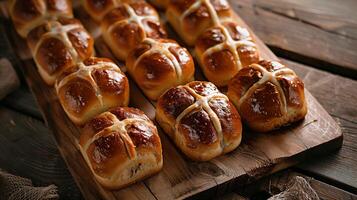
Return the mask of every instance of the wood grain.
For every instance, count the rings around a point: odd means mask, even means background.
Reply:
[[[318,160],[310,160],[299,165],[298,168],[310,173],[335,181],[335,183],[341,187],[357,193],[357,172],[353,166],[356,166],[357,160],[356,156],[357,152],[357,147],[356,143],[357,139],[357,81],[346,78],[311,68],[311,67],[287,60],[283,60],[284,63],[292,67],[305,83],[306,87],[317,99],[335,119],[341,127],[344,134],[344,143],[340,151],[334,153],[328,156],[322,157]]]
[[[326,70],[354,78],[357,78],[357,18],[352,8],[357,7],[357,2],[352,0],[347,0],[342,3],[337,0],[322,0],[312,1],[304,0],[300,1],[288,0],[274,0],[270,1],[258,0],[243,0],[239,1],[231,0],[231,4],[239,14],[264,42],[274,49],[279,55],[311,65]]]
[[[245,130],[243,143],[235,151],[207,162],[193,162],[184,157],[169,139],[159,130],[163,145],[164,159],[164,169],[158,174],[134,185],[118,191],[108,191],[101,187],[94,179],[78,150],[77,143],[79,131],[69,120],[59,104],[53,89],[47,86],[41,79],[32,60],[25,59],[22,68],[27,82],[35,96],[47,124],[52,130],[61,154],[68,165],[69,169],[85,198],[90,199],[104,198],[109,199],[120,199],[124,198],[133,199],[166,199],[170,198],[180,199],[190,197],[204,198],[213,197],[231,189],[232,185],[244,185],[268,174],[275,172],[292,165],[308,157],[327,152],[340,147],[342,143],[342,135],[339,127],[335,122],[308,91],[305,92],[309,107],[309,112],[305,120],[290,127],[267,134],[258,134]],[[135,84],[131,81],[131,105],[141,109],[153,120],[155,108],[152,103],[145,98]],[[264,58],[277,59],[260,40],[257,41]],[[109,51],[99,50],[98,46],[104,46],[97,44],[97,53],[110,57]],[[16,37],[17,49],[23,51],[23,42]]]

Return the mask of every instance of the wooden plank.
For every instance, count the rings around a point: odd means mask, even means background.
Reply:
[[[242,185],[253,181],[263,176],[293,165],[305,158],[330,151],[339,147],[342,141],[342,135],[338,126],[335,122],[307,90],[306,95],[309,107],[309,112],[305,120],[286,129],[278,130],[271,134],[258,134],[245,131],[245,137],[242,145],[232,152],[207,162],[193,162],[184,157],[169,139],[160,130],[160,135],[163,144],[164,160],[164,168],[160,173],[139,183],[118,191],[108,191],[101,187],[94,179],[78,150],[77,143],[79,131],[69,120],[59,104],[53,89],[47,86],[41,79],[32,60],[25,59],[22,68],[27,82],[37,99],[47,124],[53,131],[60,151],[85,198],[92,199],[100,198],[111,199],[132,198],[130,199],[149,198],[163,199],[172,198],[180,199],[194,196],[203,198],[212,197],[228,190],[235,184]],[[155,109],[152,103],[147,100],[133,82],[131,82],[131,97],[131,105],[142,109],[153,120]],[[256,39],[263,56],[272,59],[277,59],[259,39]],[[19,39],[13,39],[20,45],[24,43]],[[108,52],[100,50],[99,55]],[[18,49],[23,52],[23,47]]]
[[[249,180],[248,182],[255,180],[266,173],[276,171],[280,169],[279,166],[274,169],[275,161],[272,161],[278,156],[285,156],[286,152],[275,149],[263,152],[261,149],[265,149],[264,144],[272,141],[260,138],[262,140],[255,143],[254,142],[240,148],[241,153],[232,155],[233,159],[218,159],[213,163],[216,165],[207,166],[203,165],[199,167],[201,170],[205,168],[210,168],[216,173],[223,170],[215,166],[224,166],[227,176],[219,179],[222,179],[215,184],[219,185],[230,177],[234,178],[247,176]],[[161,182],[166,182],[169,186],[172,182],[162,179],[163,180],[151,182],[148,178],[147,184],[158,199],[177,198],[177,196],[172,196],[172,194],[163,192],[162,185],[167,185]],[[108,57],[114,60],[116,60],[104,43],[103,40],[99,37],[96,43],[97,51],[101,56]],[[314,145],[313,141],[309,144],[296,144],[296,140],[301,138],[290,137],[292,138],[283,138],[286,143],[278,147],[284,149],[284,145],[288,144],[290,145],[294,145],[295,150],[299,149],[302,151],[309,147],[309,145]],[[263,44],[260,40],[257,41],[260,46],[263,53],[262,56],[265,58],[270,58],[277,59]],[[90,31],[96,33],[98,32],[93,25],[88,20],[85,23]],[[201,180],[195,184],[198,184],[202,181],[207,188],[211,184],[208,180]],[[175,151],[170,149],[168,156],[173,156]],[[290,165],[297,161],[292,160],[285,164]],[[184,188],[191,190],[191,187],[187,187],[187,182],[183,182],[186,187]],[[245,164],[237,166],[237,160]],[[167,168],[170,169],[169,173],[171,174],[173,168],[169,167]],[[280,151],[282,155],[277,155],[275,154]],[[86,16],[79,16],[83,19],[86,19]],[[82,11],[79,15],[86,15]],[[245,184],[247,180],[241,178]],[[180,196],[183,197],[187,197],[192,193],[188,193],[187,196]],[[282,138],[278,137],[275,140],[281,140]],[[185,166],[184,163],[179,163],[179,165]],[[202,74],[198,74],[200,80],[201,78]],[[238,182],[242,185],[242,180]],[[188,182],[191,186],[192,181]],[[155,105],[155,102],[150,102],[154,105]],[[192,179],[191,173],[188,173]],[[258,136],[254,135],[253,138]],[[169,138],[165,138],[165,141]],[[197,72],[196,77],[197,79]]]
[[[35,95],[42,111],[42,113],[46,122],[47,126],[51,128],[56,140],[59,150],[76,182],[85,198],[88,199],[120,199],[124,198],[133,199],[154,199],[153,196],[143,183],[138,183],[117,192],[110,192],[106,190],[96,181],[81,154],[78,148],[78,138],[80,133],[78,128],[70,121],[60,105],[56,95],[54,89],[46,85],[41,78],[32,60],[27,60],[23,62],[23,70],[26,80],[30,86],[30,88]]]
[[[356,15],[351,13],[357,5],[356,1],[350,0],[342,2],[335,0],[324,1],[322,0],[314,1],[302,0],[304,1],[282,0],[265,1],[263,0],[246,0],[238,1],[230,0],[232,6],[264,42],[274,49],[279,55],[327,70],[350,77],[357,78],[357,35],[356,37],[357,24]]]
[[[311,68],[311,67],[287,60],[283,60],[287,65],[292,67],[300,77],[304,80],[306,88],[310,91],[334,118],[340,125],[344,134],[344,142],[342,147],[339,151],[328,156],[322,157],[318,160],[310,160],[298,166],[299,168],[307,171],[335,181],[342,187],[349,186],[352,191],[357,192],[357,171],[352,166],[357,166],[357,146],[355,141],[357,141],[357,88],[357,81],[346,78]]]
[[[308,0],[302,0],[298,1],[290,0],[275,0],[265,1],[259,0],[254,2],[254,4],[271,11],[296,20],[304,22],[317,27],[321,29],[335,34],[344,36],[348,38],[352,38],[357,39],[357,16],[353,8],[357,7],[357,2],[354,0],[346,0],[342,3],[338,0],[316,0],[312,1]]]
[[[355,108],[357,97],[355,96],[357,93],[357,81],[355,81],[328,73],[320,70],[316,70],[308,66],[299,64],[285,59],[281,59],[285,64],[292,67],[300,77],[302,77],[307,87],[311,92],[334,118],[334,119],[338,121],[344,134],[344,143],[341,150],[332,154],[322,157],[319,161],[310,160],[299,165],[298,168],[316,175],[325,177],[331,180],[347,184],[356,188],[355,181],[353,180],[357,180],[357,172],[350,167],[357,165],[357,160],[354,155],[357,153],[357,147],[353,141],[356,141],[357,126],[351,126],[350,122],[343,119],[352,119],[356,120],[353,116],[355,112]],[[18,98],[13,98],[11,102],[15,105],[33,101],[33,99],[26,87],[17,92],[19,94]],[[57,173],[67,169],[57,169],[54,171],[50,170],[47,172],[57,174],[56,179],[66,179],[65,175]],[[75,184],[64,186],[64,193],[69,190],[72,191],[76,188]],[[317,84],[314,84],[319,77],[325,77],[330,81]],[[26,149],[33,145],[31,142],[26,142],[23,147]],[[12,164],[5,163],[7,164],[1,165],[5,168],[11,168]],[[39,160],[44,162],[46,158],[38,156]],[[30,175],[25,169],[24,176]],[[342,102],[336,107],[334,102]],[[50,137],[48,131],[45,131],[47,137]],[[330,90],[337,92],[337,94],[329,92]],[[345,99],[351,99],[347,102],[342,101]],[[18,134],[17,130],[11,134]],[[20,96],[25,92],[26,96]],[[58,184],[60,187],[60,191],[62,191],[62,187]],[[342,184],[341,188],[345,188]],[[55,145],[54,143],[50,145]]]
[[[285,188],[294,177],[299,176],[304,178],[316,192],[320,199],[337,200],[346,199],[355,200],[357,199],[357,195],[343,190],[334,186],[328,184],[321,181],[305,175],[294,171],[288,170],[289,171],[284,171],[270,176],[262,179],[253,184],[248,185],[236,191],[237,195],[241,195],[253,199],[265,199],[284,190]]]
[[[0,163],[1,169],[5,170],[16,175],[28,178],[32,180],[35,186],[46,186],[50,184],[55,184],[58,188],[59,194],[61,199],[82,199],[81,195],[58,150],[50,130],[40,121],[11,110],[4,107],[5,106],[0,106],[0,121],[2,122],[0,128]]]

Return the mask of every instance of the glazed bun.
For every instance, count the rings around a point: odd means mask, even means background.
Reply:
[[[199,36],[209,28],[215,25],[215,22],[220,21],[225,21],[232,18],[232,11],[227,1],[228,0],[174,0],[170,2],[166,11],[166,16],[168,20],[175,30],[185,42],[188,45],[193,46]]]
[[[159,99],[157,103],[156,118],[159,124],[174,142],[176,145],[185,155],[194,160],[201,161],[206,161],[233,150],[240,144],[242,135],[242,126],[239,114],[233,105],[225,95],[219,92],[215,85],[209,82],[195,81],[185,85],[172,88],[163,94]]]
[[[304,118],[307,112],[307,105],[304,94],[304,85],[300,78],[296,75],[294,71],[275,61],[269,61],[263,60],[256,64],[253,64],[239,71],[237,75],[231,80],[228,89],[228,96],[237,108],[242,118],[252,130],[263,132],[266,132],[289,124]]]
[[[118,189],[147,177],[161,170],[163,163],[161,142],[156,127],[148,117],[141,111],[134,108],[122,107],[118,107],[97,116],[86,124],[81,133],[80,140],[80,147],[82,154],[93,173],[97,181],[105,187],[111,189]]]
[[[259,61],[259,55],[256,44],[254,42],[248,30],[239,26],[234,22],[225,22],[220,25],[209,29],[202,34],[196,41],[195,50],[201,68],[206,78],[218,86],[226,86],[231,78],[243,67]]]
[[[9,12],[15,27],[19,35],[25,38],[30,31],[41,24],[47,20],[55,20],[59,18],[73,18],[72,7],[70,0],[9,0],[8,2],[9,8]]]
[[[159,16],[155,9],[150,5],[144,1],[136,1],[131,3],[125,3],[121,4],[116,8],[109,12],[104,18],[101,23],[101,28],[104,40],[116,57],[120,60],[126,60],[128,53],[140,43],[143,39],[148,38],[166,38],[166,32],[163,28],[160,23]]]
[[[156,40],[147,38],[132,51],[128,57],[126,64],[129,73],[148,98],[155,100],[169,88],[192,81],[194,78],[194,62],[188,50],[178,45],[175,41],[167,39],[162,39]]]
[[[93,39],[78,20],[74,19],[61,18],[56,21],[47,21],[32,30],[28,35],[27,42],[30,49],[39,72],[44,81],[49,85],[53,85],[58,76],[66,69],[73,66],[73,65],[90,57],[94,54]]]
[[[80,125],[84,124],[95,116],[111,108],[119,106],[127,106],[129,102],[129,85],[128,80],[124,73],[122,73],[118,66],[109,59],[92,57],[86,60],[82,63],[80,63],[66,70],[59,78],[56,83],[56,89],[59,100],[64,110],[68,116],[75,124]]]

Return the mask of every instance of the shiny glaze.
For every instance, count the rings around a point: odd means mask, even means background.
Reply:
[[[42,68],[49,74],[53,74],[58,73],[71,66],[72,66],[73,62],[74,59],[69,51],[67,51],[67,47],[64,45],[62,41],[56,38],[47,38],[42,41],[43,43],[39,45],[37,53],[34,58],[38,61],[37,62],[40,66]]]
[[[182,66],[193,65],[193,61],[191,56],[187,49],[182,47],[178,45],[174,45],[170,47],[169,46],[169,50],[176,59]]]
[[[27,21],[28,20],[32,20],[41,15],[40,9],[42,7],[40,2],[32,0],[18,0],[17,2],[16,0],[13,8],[13,12],[15,12],[17,18]]]
[[[74,48],[77,52],[80,58],[86,58],[90,55],[93,55],[93,40],[89,34],[85,31],[82,30],[84,29],[73,29],[68,32],[68,36]]]
[[[80,140],[80,145],[88,157],[91,164],[95,172],[99,174],[109,174],[119,166],[123,162],[127,162],[128,159],[134,159],[137,155],[136,151],[141,151],[142,148],[154,151],[161,147],[160,139],[155,126],[147,117],[143,112],[135,108],[123,107],[117,107],[101,114],[86,124],[82,132]]]
[[[43,69],[47,73],[51,75],[62,72],[64,70],[72,66],[78,62],[90,57],[94,52],[94,46],[93,48],[94,41],[78,20],[62,18],[57,21],[49,21],[37,27],[28,34],[27,41],[32,53],[39,68]]]
[[[171,0],[170,5],[170,6],[174,7],[177,11],[183,13],[189,9],[195,3],[199,1],[201,1],[201,5],[198,8],[192,9],[191,14],[187,16],[188,20],[197,22],[198,24],[198,20],[204,18],[208,18],[209,14],[205,1],[199,0]],[[210,4],[211,2],[216,11],[220,13],[221,12],[229,11],[230,10],[228,2],[225,0],[209,0]]]
[[[259,65],[263,67],[268,71],[270,72],[274,72],[285,67],[285,66],[280,63],[276,61],[275,61],[262,60],[258,62]]]
[[[259,54],[257,48],[254,43],[247,29],[243,28],[239,26],[234,22],[223,22],[222,26],[216,27],[209,29],[201,35],[198,39],[196,44],[196,48],[200,48],[203,53],[203,57],[200,59],[203,59],[202,64],[208,68],[213,73],[219,71],[223,73],[232,73],[232,71],[236,71],[235,68],[241,68],[250,64],[255,63],[259,61]],[[210,48],[216,48],[215,50],[207,54]],[[234,57],[236,53],[240,57],[238,58]],[[226,44],[220,48],[219,46],[220,44]],[[224,32],[223,28],[228,32]],[[240,42],[242,44],[236,44]]]
[[[125,89],[126,85],[125,79],[126,79],[125,75],[122,74],[115,71],[104,69],[96,69],[92,72],[92,76],[102,93],[107,93],[113,95],[118,95],[122,94]]]
[[[71,4],[69,0],[10,0],[9,2],[10,14],[13,21],[18,32],[22,37],[26,37],[29,31],[30,31],[37,26],[49,19],[55,19],[61,17],[71,18],[73,17]]]
[[[225,86],[234,75],[245,66],[259,61],[259,54],[256,46],[247,29],[240,27],[236,22],[230,21],[221,21],[216,12],[211,9],[210,11],[214,17],[215,26],[208,30],[198,37],[195,49],[198,56],[201,67],[207,79],[219,86]]]
[[[126,64],[129,72],[140,87],[150,99],[156,100],[163,92],[172,87],[189,82],[193,79],[194,71],[194,62],[188,50],[178,45],[175,41],[167,39],[155,39],[147,38],[142,41],[142,43],[132,50],[127,59]]]
[[[236,137],[240,134],[241,128],[241,124],[239,115],[235,107],[231,104],[226,96],[219,92],[216,86],[209,82],[195,81],[182,86],[176,87],[169,90],[159,98],[158,105],[159,109],[163,109],[164,113],[170,118],[176,119],[174,127],[175,127],[175,134],[181,134],[186,138],[185,142],[189,148],[197,148],[199,144],[208,145],[216,143],[218,139],[223,146],[223,137]]]
[[[179,132],[185,136],[187,142],[187,146],[191,148],[197,148],[198,144],[203,144],[208,145],[214,143],[218,138],[217,133],[214,127],[208,114],[203,110],[197,110],[183,117],[179,126]]]
[[[224,73],[231,74],[233,70],[234,73],[237,63],[234,58],[233,54],[228,50],[224,49],[225,50],[218,51],[213,53],[208,56],[205,57],[202,63],[202,65],[206,67],[206,70],[211,71],[211,73]]]
[[[240,109],[242,113],[250,113],[249,115],[245,115],[245,118],[250,121],[251,120],[259,120],[263,121],[265,120],[269,120],[270,118],[281,117],[283,114],[280,108],[282,103],[281,102],[279,93],[276,88],[274,84],[270,82],[267,82],[258,89],[253,92],[247,100],[242,102]]]
[[[88,111],[94,103],[98,102],[100,106],[103,106],[107,98],[116,98],[121,105],[125,105],[126,99],[125,95],[129,91],[128,81],[126,77],[114,63],[108,59],[105,59],[92,57],[79,64],[64,71],[64,72],[58,79],[56,85],[56,90],[60,98],[62,105],[66,108],[68,112],[73,112],[80,116]]]
[[[114,131],[109,133],[98,138],[86,148],[86,154],[87,158],[91,165],[91,166],[96,174],[102,176],[107,176],[112,174],[118,164],[118,161],[124,161],[127,157],[127,152],[124,141],[117,132]]]
[[[156,141],[153,140],[156,139],[152,136],[154,135],[152,130],[150,126],[149,128],[147,125],[139,123],[133,123],[125,126],[126,129],[128,134],[136,147],[140,147],[152,144]]]
[[[219,44],[225,41],[225,37],[222,33],[221,29],[217,28],[211,28],[204,32],[198,39],[196,45],[204,49],[207,49],[211,47]]]
[[[87,81],[83,79],[77,78],[78,79],[73,79],[66,84],[61,90],[62,91],[61,95],[65,103],[66,109],[67,109],[77,114],[81,114],[83,111],[84,113],[87,108],[89,103],[96,100],[96,93],[91,84]]]
[[[155,52],[157,53],[153,53],[148,56],[142,57],[138,63],[136,68],[144,69],[145,73],[144,72],[145,76],[145,81],[149,81],[160,80],[166,78],[166,75],[171,73],[175,73],[175,71],[172,65],[171,59],[167,57],[159,52]],[[145,88],[150,88],[150,84],[146,84]]]
[[[301,93],[304,89],[304,84],[299,77],[293,76],[283,76],[277,78],[281,86],[284,91],[285,97],[287,100],[288,106],[292,107],[296,107],[298,108],[302,107],[304,98]]]
[[[123,148],[123,143],[121,139],[118,134],[118,133],[112,133],[112,134],[105,136],[101,137],[94,141],[95,149],[92,157],[95,162],[98,163],[102,163],[111,158],[117,153],[119,149]]]
[[[102,131],[105,128],[112,126],[114,123],[112,119],[108,116],[106,115],[102,115],[104,116],[99,116],[93,119],[88,123],[91,128],[91,129],[94,133]]]
[[[195,98],[185,89],[176,87],[169,90],[161,97],[159,102],[163,108],[166,114],[171,116],[176,119],[180,113],[182,113],[184,110],[195,102]]]
[[[137,46],[141,41],[147,37],[152,38],[164,38],[167,36],[166,32],[161,25],[158,17],[158,13],[150,5],[143,1],[136,1],[138,2],[119,4],[118,7],[110,11],[104,18],[101,23],[102,30],[106,37],[104,38],[110,38],[117,48],[123,48],[123,50],[129,49],[129,50]]]
[[[228,89],[228,95],[233,98],[237,97],[237,102],[235,102],[241,114],[246,121],[261,121],[266,122],[272,119],[281,117],[287,114],[289,109],[294,108],[301,109],[305,102],[304,95],[304,86],[302,82],[294,72],[278,62],[273,61],[262,60],[258,64],[254,64],[248,67],[243,69],[232,79]]]
[[[71,3],[67,0],[11,0],[9,5],[12,5],[12,11],[16,17],[26,21],[28,20],[32,20],[38,16],[46,14],[46,12],[51,12],[52,14],[56,14],[60,13],[64,14],[67,12],[72,12],[68,10],[72,10]]]
[[[211,99],[209,103],[210,106],[217,115],[220,120],[222,128],[222,131],[227,135],[235,135],[240,131],[239,128],[241,127],[239,122],[240,122],[240,117],[237,110],[234,107],[231,102],[226,100],[227,99]]]
[[[230,86],[231,85],[233,86],[228,88],[240,97],[243,96],[250,87],[261,79],[262,77],[263,76],[261,72],[257,70],[253,70],[255,69],[248,67],[240,70],[239,75],[235,76],[232,80],[231,78]]]
[[[177,81],[180,81],[182,77],[182,71],[186,68],[191,68],[188,66],[193,66],[193,60],[187,49],[179,46],[175,41],[167,39],[160,39],[156,40],[152,39],[145,39],[139,46],[134,49],[129,56],[132,60],[136,60],[135,61],[133,66],[128,66],[130,72],[135,73],[137,68],[145,69],[146,73],[146,79],[151,80],[159,80],[165,77],[168,73],[172,72],[176,73],[177,77]]]
[[[217,87],[213,84],[209,82],[199,81],[195,81],[190,83],[189,82],[188,86],[193,89],[196,93],[202,96],[207,96],[215,94],[220,93]]]
[[[187,32],[188,34],[192,33],[194,38],[190,39],[194,41],[185,41],[190,43],[194,43],[197,37],[204,31],[208,28],[214,26],[214,17],[210,11],[211,6],[217,14],[219,18],[227,18],[231,16],[231,11],[227,1],[225,0],[173,0],[169,5],[167,15],[171,14],[168,12],[174,12],[177,18],[174,26],[181,26],[179,27],[175,27],[175,29],[183,34]],[[173,23],[174,18],[169,21]]]
[[[127,119],[134,118],[140,119],[148,121],[150,121],[148,117],[144,114],[144,112],[136,108],[118,107],[113,109],[112,109],[108,112],[110,112],[116,116],[120,121]]]

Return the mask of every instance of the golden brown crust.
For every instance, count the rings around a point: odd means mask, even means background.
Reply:
[[[220,25],[207,30],[198,38],[195,47],[195,51],[202,70],[208,80],[219,86],[226,86],[231,78],[243,67],[259,61],[259,54],[256,46],[247,29],[240,27],[234,22],[225,22]]]
[[[207,145],[214,144],[218,139],[218,135],[215,129],[213,124],[210,119],[208,113],[201,109],[200,110],[194,111],[191,113],[183,117],[178,127],[178,132],[180,132],[185,138],[186,143],[187,147],[194,149],[198,147],[200,144]]]
[[[126,59],[130,50],[137,46],[142,40],[148,37],[151,38],[165,38],[167,34],[161,25],[158,14],[154,8],[144,1],[137,1],[130,3],[126,3],[118,5],[118,7],[112,10],[107,14],[106,14],[101,23],[101,27],[104,39],[118,59],[122,60]]]
[[[94,44],[93,39],[78,20],[74,19],[61,18],[56,21],[47,21],[34,29],[28,34],[27,41],[41,76],[48,85],[53,85],[57,77],[65,70],[79,62],[84,60],[93,55],[94,51],[93,43]]]
[[[159,39],[157,40],[146,38],[142,43],[132,50],[126,61],[126,65],[129,73],[143,91],[150,99],[155,100],[164,92],[168,89],[175,86],[186,83],[193,80],[194,70],[194,63],[192,58],[187,49],[179,46],[175,41],[166,39]]]
[[[211,82],[194,81],[183,86],[179,86],[171,89],[164,93],[159,99],[157,103],[156,118],[160,125],[181,150],[189,157],[194,160],[204,161],[209,160],[215,157],[233,150],[240,144],[242,131],[242,127],[239,115],[236,109],[230,102],[226,96],[219,92],[217,88]]]
[[[142,111],[134,108],[124,107],[118,107],[103,113],[94,118],[86,124],[82,131],[80,139],[80,145],[83,156],[87,162],[98,181],[107,188],[116,189],[140,180],[158,171],[162,168],[162,150],[160,138],[155,126]]]
[[[76,124],[83,124],[96,115],[110,108],[118,106],[127,106],[129,99],[129,86],[128,79],[112,61],[105,59],[96,58],[92,57],[79,64],[68,69],[59,77],[56,83],[56,89],[59,100],[63,108],[71,120]]]
[[[166,13],[167,18],[170,23],[185,42],[187,44],[191,46],[195,44],[196,39],[206,30],[214,25],[214,20],[210,8],[214,8],[213,9],[218,18],[225,20],[232,17],[232,12],[227,1],[225,0],[172,0],[169,4]]]
[[[30,31],[47,20],[61,18],[59,17],[71,18],[73,17],[71,1],[67,0],[9,0],[9,9],[10,15],[17,31],[21,36],[25,38]]]
[[[228,96],[238,109],[243,119],[249,126],[253,130],[265,132],[284,126],[304,118],[307,112],[307,107],[304,95],[304,84],[296,74],[290,69],[275,61],[269,61],[263,60],[257,64],[253,64],[241,70],[231,81],[228,87]]]

